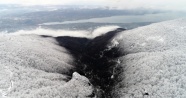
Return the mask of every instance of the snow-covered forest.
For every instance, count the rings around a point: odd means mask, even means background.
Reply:
[[[0,94],[1,98],[88,98],[86,97],[94,98],[105,97],[105,92],[109,93],[107,97],[120,98],[186,98],[186,92],[185,82],[186,76],[186,19],[178,19],[174,20],[151,24],[147,26],[140,27],[130,30],[124,30],[117,26],[102,27],[95,30],[91,33],[82,31],[67,31],[72,32],[70,36],[69,33],[58,34],[58,33],[54,34],[52,30],[39,29],[28,31],[19,31],[9,34],[1,34],[0,37],[0,81]],[[100,70],[99,66],[112,63],[112,67],[108,66]],[[113,84],[109,87],[105,85],[100,85],[103,83]],[[100,75],[98,71],[102,71],[105,75]],[[90,49],[83,53],[83,48]],[[65,40],[66,37],[70,37],[70,40]],[[107,55],[112,52],[114,56]],[[105,80],[113,81],[111,82],[105,82]],[[99,80],[101,83],[94,83]],[[61,33],[66,31],[57,31]],[[100,64],[99,60],[103,60]],[[93,60],[93,64],[89,63]],[[94,64],[97,67],[92,67]],[[77,46],[81,44],[81,47]],[[84,45],[81,41],[83,41]],[[91,70],[91,68],[95,69]]]

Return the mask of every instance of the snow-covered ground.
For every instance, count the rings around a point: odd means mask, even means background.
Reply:
[[[0,37],[0,94],[1,98],[62,98],[73,97],[71,98],[80,97],[84,97],[92,94],[93,90],[92,86],[90,84],[88,79],[83,76],[79,75],[78,73],[74,73],[71,80],[69,82],[69,74],[70,70],[73,70],[74,66],[72,65],[73,61],[73,57],[69,54],[67,50],[59,46],[57,42],[53,39],[49,38],[43,38],[39,36],[35,35],[16,35],[2,34]]]
[[[186,98],[186,24],[186,19],[178,19],[175,20],[152,24],[148,26],[140,27],[132,30],[124,31],[112,39],[111,44],[108,48],[118,47],[119,49],[124,55],[118,58],[119,65],[120,63],[123,69],[122,74],[119,74],[119,80],[113,89],[114,98]],[[69,51],[58,45],[57,41],[51,37],[42,37],[38,35],[49,35],[55,32],[49,34],[47,31],[40,29],[44,33],[37,35],[39,34],[35,31],[32,31],[25,35],[24,31],[20,31],[16,34],[1,34],[0,37],[0,98],[81,98],[93,96],[94,91],[93,87],[87,78],[73,71],[75,66],[73,65],[74,59],[72,55],[70,55]],[[72,36],[75,37],[82,37],[93,38],[102,34],[104,34],[109,30],[113,30],[118,27],[109,27],[95,30],[94,34],[92,34],[80,32],[83,35]],[[63,36],[57,34],[56,36]],[[68,35],[64,34],[63,37]]]
[[[79,97],[77,98],[82,98],[90,96],[94,96],[93,93],[94,90],[92,85],[87,78],[78,74],[74,72],[75,68],[74,63],[74,59],[70,52],[64,48],[60,46],[56,39],[52,37],[62,36],[83,37],[91,39],[95,37],[118,28],[118,26],[110,26],[108,27],[103,27],[96,29],[93,33],[84,31],[74,31],[58,30],[58,31],[39,28],[35,30],[27,31],[22,30],[9,34],[1,33],[0,36],[0,97],[7,98],[74,98]],[[53,36],[51,37],[41,37],[40,35]]]
[[[113,91],[117,97],[122,98],[186,98],[186,85],[185,87],[186,81],[186,19],[178,19],[176,20],[169,21],[148,25],[150,26],[141,27],[131,30],[123,32],[113,39],[114,40],[119,42],[118,46],[123,53],[127,53],[127,55],[120,57],[121,65],[123,68],[123,72],[119,75],[122,80],[116,86]]]

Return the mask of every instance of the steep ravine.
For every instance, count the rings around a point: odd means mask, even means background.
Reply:
[[[76,69],[75,70],[82,75],[86,76],[88,78],[95,88],[94,94],[91,96],[89,97],[93,97],[95,96],[98,98],[111,98],[113,97],[111,93],[113,87],[115,83],[119,81],[117,77],[117,76],[121,71],[121,67],[117,58],[121,56],[121,54],[118,48],[116,47],[108,48],[108,45],[113,37],[118,33],[125,30],[126,29],[120,28],[117,29],[109,32],[103,35],[97,37],[93,39],[81,38],[64,36],[58,37],[56,37],[56,39],[62,47],[64,47],[69,50],[70,53],[74,56],[75,60],[74,64],[76,67]]]

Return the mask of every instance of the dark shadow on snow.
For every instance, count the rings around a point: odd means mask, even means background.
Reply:
[[[97,37],[93,39],[82,38],[76,37],[72,37],[66,36],[56,37],[56,39],[59,43],[60,46],[64,47],[73,55],[75,59],[74,64],[76,69],[74,70],[81,74],[87,77],[94,86],[95,88],[95,95],[99,98],[112,98],[111,91],[116,81],[117,82],[118,80],[117,76],[121,71],[121,67],[117,62],[117,58],[121,56],[122,55],[117,46],[110,49],[107,47],[113,37],[120,32],[126,30],[122,28],[118,28],[118,29],[109,32],[103,35]],[[47,36],[42,36],[45,37],[49,37]]]

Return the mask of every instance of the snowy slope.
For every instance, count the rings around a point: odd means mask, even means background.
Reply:
[[[84,37],[90,40],[96,37],[118,28],[118,26],[109,26],[107,27],[103,27],[95,29],[94,33],[83,31],[72,31],[62,30],[54,31],[56,30],[43,29],[39,28],[35,30],[26,31],[22,30],[11,34],[1,34],[0,37],[0,97],[7,98],[78,98],[91,97],[95,96],[93,86],[87,78],[75,72],[77,70],[77,66],[75,65],[76,61],[73,55],[70,50],[66,50],[68,49],[64,46],[72,46],[76,52],[78,47],[77,41],[72,38],[76,37],[80,39]],[[60,39],[64,39],[60,42],[66,44],[63,46],[61,46],[59,41],[57,40],[58,36]],[[65,37],[70,36],[68,40]],[[45,37],[40,35],[46,35]]]
[[[79,75],[78,73],[74,73],[71,80],[70,79],[72,73],[69,72],[74,69],[73,62],[73,57],[69,54],[67,50],[59,46],[57,42],[53,39],[49,38],[43,38],[39,36],[35,35],[16,35],[2,34],[0,37],[0,51],[1,49],[0,56],[0,98],[63,98],[70,97],[74,98],[78,96],[79,97],[84,97],[92,94],[93,90],[92,86],[90,84],[88,79],[83,76]]]
[[[112,85],[113,88],[111,92],[114,98],[186,98],[186,23],[186,19],[179,19],[175,20],[152,24],[148,26],[137,28],[132,30],[124,31],[115,36],[108,45],[105,51],[115,49],[113,52],[120,50],[122,57],[112,59],[118,61],[113,71],[113,75],[106,77],[114,80],[115,85]],[[54,31],[38,29],[40,30],[30,31],[25,36],[25,31],[20,31],[14,34],[4,34],[0,35],[0,98],[72,98],[82,98],[95,96],[95,93],[102,93],[95,90],[89,79],[75,72],[75,67],[74,63],[76,58],[65,47],[61,46],[54,37],[58,36],[68,36],[68,32],[61,35],[60,30],[53,36]],[[92,34],[88,33],[84,34],[82,30],[78,35],[69,34],[79,38],[82,37],[90,38],[92,42],[90,49],[85,51],[90,51],[95,50],[94,46],[102,44],[105,32],[116,30],[117,26],[114,27],[102,28],[96,29]],[[42,37],[38,35],[49,35],[53,37]],[[107,72],[112,71],[109,68],[103,71]],[[115,77],[114,72],[119,73],[119,76]],[[122,67],[122,73],[117,72],[119,67],[120,72]],[[108,60],[104,62],[109,65]],[[94,41],[97,38],[103,39]],[[86,61],[91,61],[88,57]],[[41,34],[37,31],[43,32]],[[105,52],[101,50],[100,53]],[[102,37],[96,37],[102,35]],[[102,66],[98,64],[97,66]],[[89,62],[95,64],[95,63]]]
[[[119,58],[123,71],[119,76],[121,80],[114,88],[113,92],[117,97],[122,98],[180,98],[186,98],[186,85],[185,87],[186,81],[186,19],[180,19],[158,23],[152,24],[148,26],[142,27],[137,28],[133,30],[124,31],[113,39],[113,42],[119,42],[118,46],[122,52],[128,54]]]

